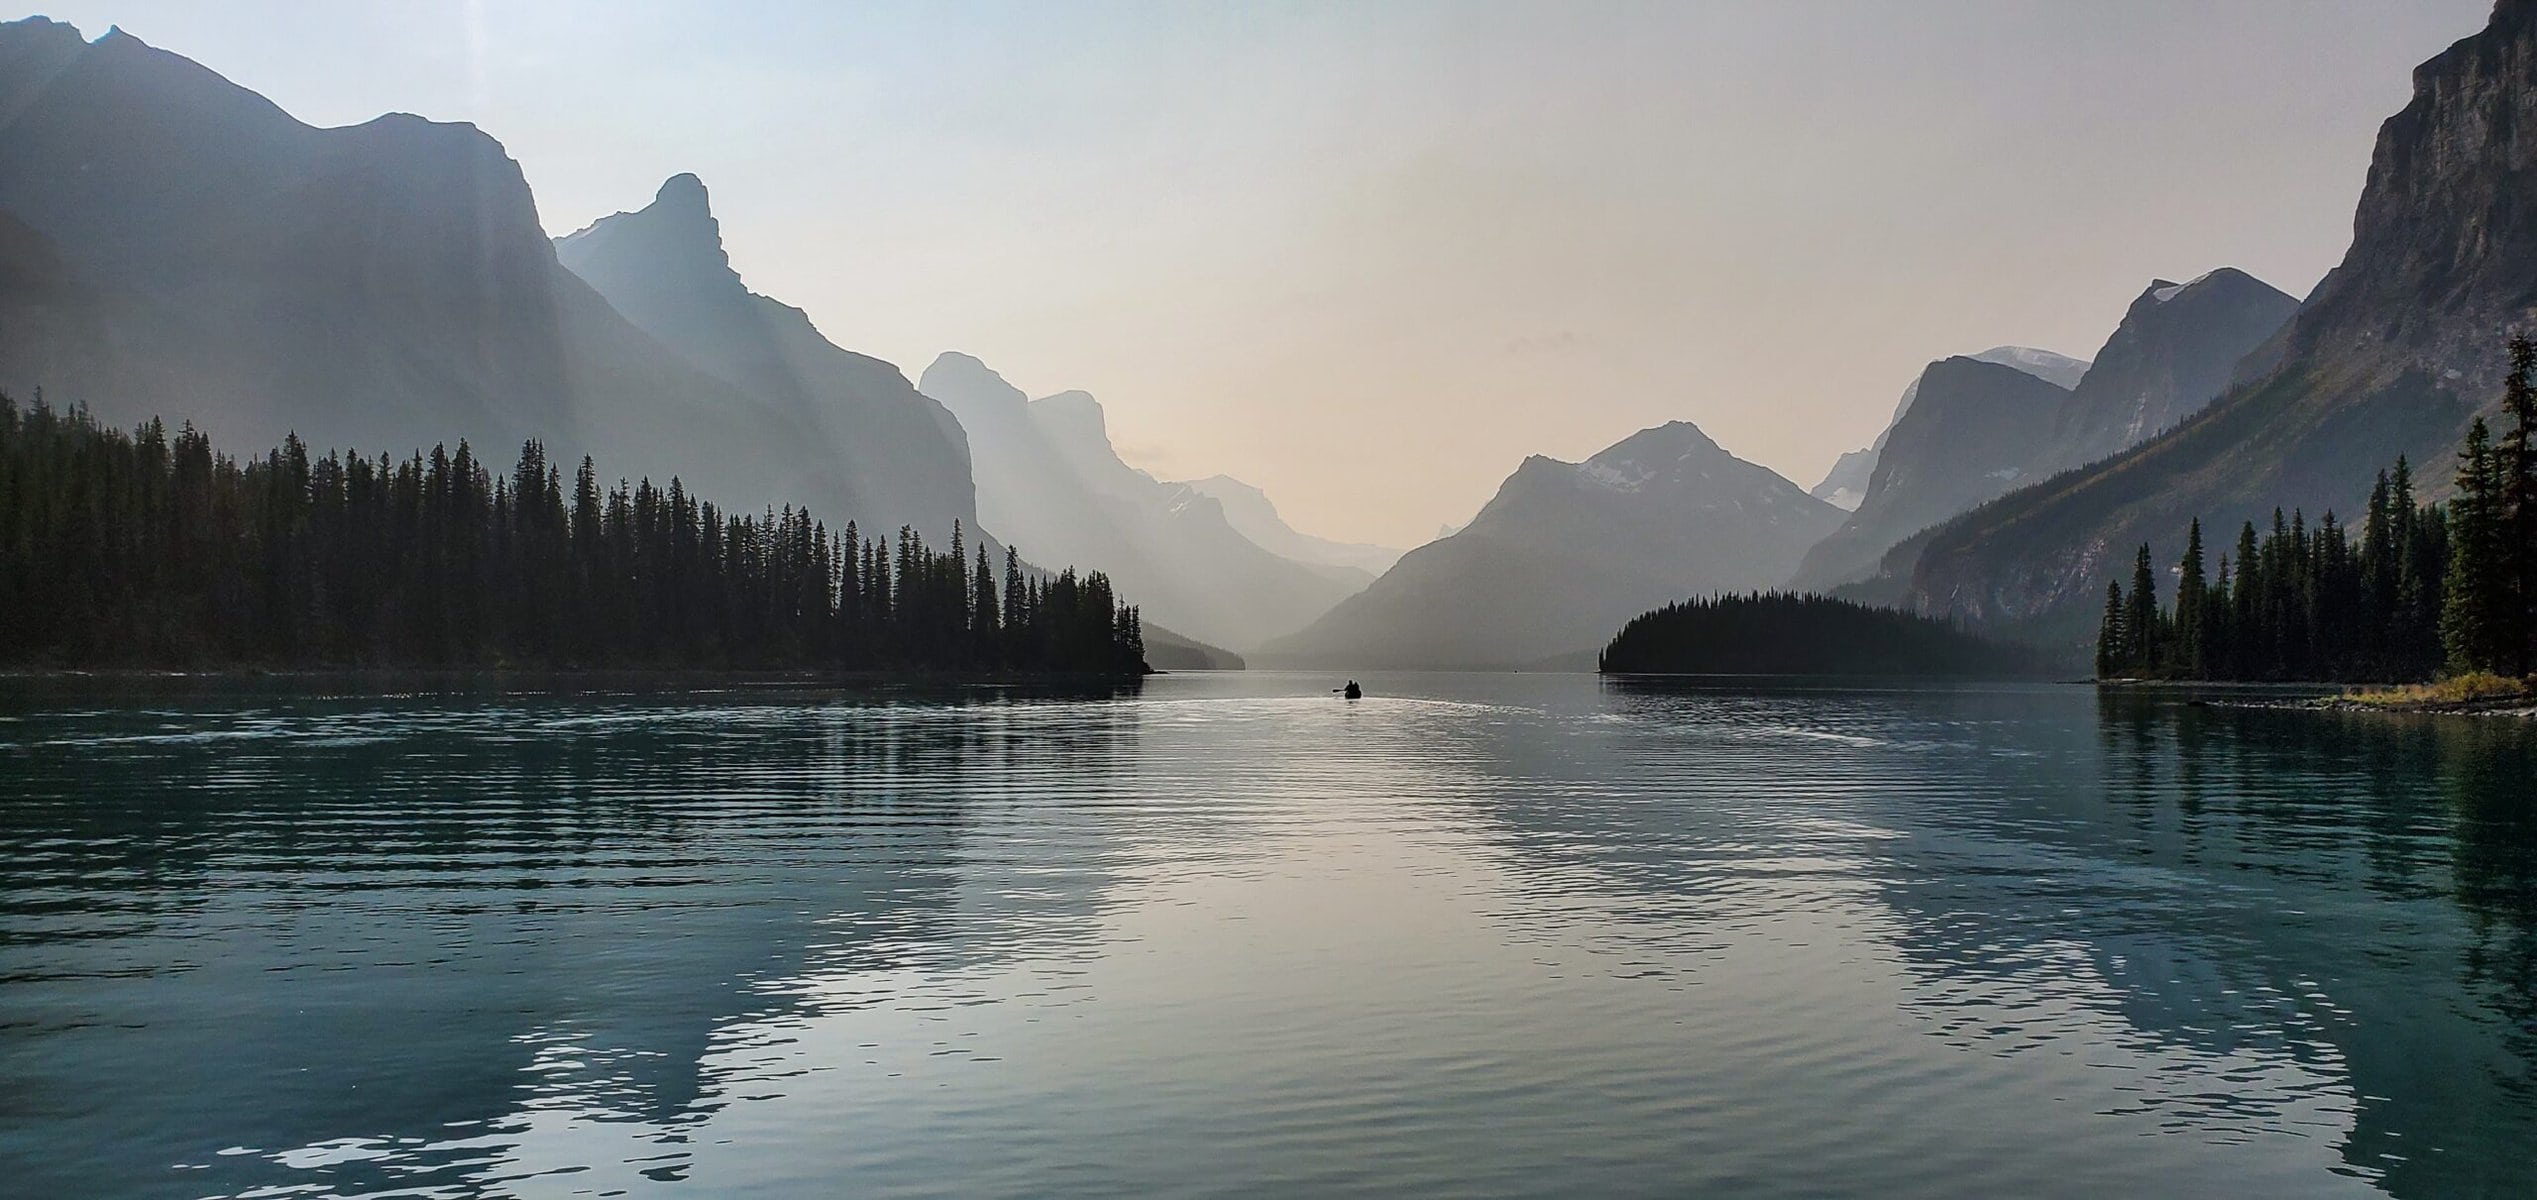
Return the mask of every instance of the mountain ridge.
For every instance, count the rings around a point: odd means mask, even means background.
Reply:
[[[1154,619],[1193,637],[1244,652],[1268,638],[1300,627],[1367,582],[1366,576],[1337,573],[1280,557],[1243,536],[1230,524],[1220,503],[1186,484],[1166,483],[1119,460],[1107,437],[1105,411],[1089,393],[1068,390],[1034,400],[974,356],[947,350],[921,373],[918,388],[943,403],[967,431],[978,470],[980,519],[1030,553],[1104,570]]]
[[[2083,637],[2104,585],[2145,541],[2163,557],[2180,552],[2189,520],[2223,532],[2281,509],[2360,511],[2376,471],[2406,455],[2436,497],[2468,419],[2497,405],[2506,336],[2537,326],[2537,121],[2523,120],[2527,97],[2537,94],[2537,2],[2499,0],[2487,25],[2416,68],[2412,98],[2380,130],[2355,216],[2352,246],[2280,334],[2252,354],[2225,395],[2162,436],[1976,510],[1935,531],[1908,567],[1904,599],[1921,609],[2002,625],[2023,625],[2075,646]]]
[[[1630,617],[1665,603],[1708,592],[1753,590],[1777,585],[1812,543],[1839,522],[1840,512],[1769,469],[1732,456],[1690,422],[1675,421],[1639,431],[1577,464],[1533,454],[1522,461],[1475,517],[1459,531],[1411,551],[1380,578],[1304,630],[1272,642],[1253,658],[1275,664],[1345,667],[1513,668],[1587,657]]]

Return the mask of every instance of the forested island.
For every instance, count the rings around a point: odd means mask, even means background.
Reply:
[[[204,434],[153,420],[129,433],[103,426],[83,409],[24,408],[0,395],[0,665],[22,668],[448,668],[802,670],[899,670],[1126,675],[1145,671],[1139,611],[1120,602],[1102,572],[1027,572],[1009,547],[999,573],[956,523],[946,550],[903,527],[893,539],[848,525],[836,532],[802,508],[735,515],[689,493],[679,481],[603,484],[588,457],[570,479],[530,440],[507,475],[493,473],[464,442],[401,460],[333,452],[316,459],[297,438],[244,463],[216,452]]]
[[[2137,549],[2129,587],[2110,581],[2096,651],[2098,677],[2242,681],[2418,681],[2436,676],[2525,678],[2537,667],[2537,345],[2514,338],[2503,406],[2511,427],[2497,444],[2483,418],[2475,418],[2458,458],[2454,492],[2448,504],[2417,504],[2411,467],[2402,459],[2378,476],[2357,536],[2328,512],[2311,528],[2301,513],[2275,514],[2265,535],[2248,521],[2210,577],[2200,521],[2192,525],[2170,604],[2163,604],[2150,545]]]
[[[1749,674],[1989,676],[2036,674],[2043,669],[2038,657],[2026,649],[1978,637],[1948,621],[1811,594],[1753,593],[1686,600],[1635,617],[1619,631],[1598,656],[1598,671],[1609,674]]]

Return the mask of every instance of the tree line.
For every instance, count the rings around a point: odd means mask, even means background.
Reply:
[[[2013,675],[2037,672],[2040,661],[2027,650],[1982,639],[1945,620],[1823,596],[1774,592],[1697,598],[1673,603],[1631,619],[1598,655],[1598,671],[1619,674],[1840,674]]]
[[[943,551],[906,526],[892,539],[848,525],[835,532],[802,508],[731,514],[687,491],[679,479],[604,486],[587,456],[569,479],[533,439],[508,473],[495,474],[464,442],[402,459],[335,453],[314,459],[297,437],[245,463],[217,453],[203,433],[153,420],[130,432],[104,427],[83,408],[24,407],[0,395],[0,664],[63,667],[138,666],[905,669],[1126,674],[1144,670],[1141,621],[1100,572],[1027,573],[1008,548],[999,575],[957,522]]]
[[[2447,504],[2417,503],[2410,465],[2402,459],[2379,475],[2357,535],[2328,512],[2310,529],[2301,513],[2276,513],[2263,536],[2248,522],[2209,580],[2200,521],[2193,522],[2170,605],[2163,605],[2149,545],[2138,548],[2129,586],[2110,581],[2095,653],[2098,676],[2228,680],[2406,681],[2481,672],[2520,677],[2537,670],[2537,345],[2517,336],[2511,340],[2503,408],[2511,427],[2497,443],[2481,415],[2474,420],[2458,457],[2454,494]]]

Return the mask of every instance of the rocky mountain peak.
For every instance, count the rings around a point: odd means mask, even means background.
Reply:
[[[652,208],[693,214],[710,219],[709,196],[703,181],[695,173],[683,172],[667,178],[657,191]]]
[[[1588,464],[1609,466],[1632,465],[1666,467],[1697,455],[1727,453],[1693,422],[1676,420],[1639,431],[1597,453],[1587,460]]]
[[[653,202],[639,211],[614,213],[556,241],[557,253],[567,266],[584,277],[638,269],[647,275],[675,277],[681,287],[707,286],[719,291],[745,290],[729,262],[704,184],[695,174],[683,173],[669,178],[656,192]],[[611,284],[599,284],[603,293],[612,291]]]
[[[2415,69],[2411,102],[2382,125],[2355,216],[2353,242],[2343,262],[2320,283],[2289,333],[2287,358],[2328,357],[2379,376],[2422,367],[2439,376],[2456,367],[2458,391],[2480,395],[2499,386],[2498,341],[2537,307],[2537,219],[2537,119],[2531,119],[2530,96],[2537,93],[2537,0],[2500,0],[2484,30],[2460,41]]]
[[[1029,397],[981,360],[959,351],[944,351],[920,374],[917,385],[920,392],[944,404],[966,424],[986,416],[1013,421],[1023,420]]]

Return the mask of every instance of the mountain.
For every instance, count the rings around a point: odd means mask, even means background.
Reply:
[[[649,207],[615,214],[554,242],[557,259],[637,327],[670,349],[690,366],[799,416],[814,433],[817,455],[769,455],[769,461],[807,474],[773,481],[788,494],[840,497],[832,514],[852,515],[873,532],[888,533],[910,524],[942,540],[955,519],[977,524],[966,435],[949,411],[917,390],[893,364],[837,347],[820,334],[803,311],[750,291],[729,264],[704,183],[690,173],[665,181]]]
[[[0,352],[0,390],[84,404],[118,425],[157,415],[196,422],[225,444],[273,444],[292,431],[313,445],[400,454],[465,437],[500,468],[523,439],[540,437],[563,463],[593,453],[612,475],[682,476],[691,490],[737,510],[793,502],[840,521],[874,498],[840,469],[856,441],[896,434],[718,377],[634,324],[557,260],[521,171],[496,141],[475,128],[396,113],[346,128],[315,129],[198,64],[114,31],[90,44],[71,26],[33,18],[0,25]],[[966,513],[956,480],[886,510]],[[930,470],[957,470],[936,439]]]
[[[2031,481],[2036,464],[2045,459],[2070,391],[2022,370],[1964,355],[1929,364],[1907,395],[1905,405],[1883,441],[1862,503],[1837,531],[1809,550],[1789,584],[1801,590],[1825,590],[1869,576],[1890,547],[1915,533]]]
[[[1882,449],[1884,437],[1881,433],[1878,443],[1870,447],[1844,453],[1819,483],[1809,490],[1809,494],[1845,511],[1855,511],[1863,501],[1868,486],[1872,478],[1878,452]]]
[[[1218,502],[1232,527],[1251,541],[1280,556],[1310,565],[1360,573],[1360,588],[1400,559],[1403,550],[1365,544],[1339,542],[1296,531],[1286,523],[1264,491],[1240,480],[1220,474],[1185,484]]]
[[[1793,586],[1821,590],[1880,577],[1874,597],[1885,600],[1912,563],[1890,553],[1913,535],[2018,488],[2118,452],[2198,411],[2224,390],[2239,364],[2276,334],[2298,306],[2297,301],[2240,270],[2222,267],[2184,284],[2156,279],[2143,291],[2091,363],[2035,351],[1994,350],[1985,354],[2052,381],[2067,391],[1995,411],[1949,393],[1950,408],[1971,404],[1975,415],[1952,411],[1943,422],[1912,403],[1929,376],[1909,390],[1887,440],[1917,428],[1910,451],[1898,452],[1884,440],[1874,449],[1879,467],[1898,466],[1882,494],[1873,474],[1852,521],[1810,555]],[[2040,355],[2053,360],[2048,371],[2034,369]],[[1950,423],[1951,432],[1932,435],[1931,426]]]
[[[1903,391],[1886,428],[1869,447],[1844,454],[1822,480],[1809,493],[1847,511],[1856,511],[1863,504],[1879,458],[1895,426],[1909,413],[1917,398],[1921,380],[1917,376]],[[2090,363],[2050,351],[2020,346],[1998,346],[1966,357],[2018,369],[2067,390],[2076,387],[2090,367]]]
[[[1190,639],[1152,622],[1144,622],[1143,633],[1148,665],[1159,671],[1226,670],[1242,670],[1247,667],[1243,657],[1221,648]]]
[[[1101,569],[1152,619],[1193,637],[1239,649],[1300,628],[1365,583],[1363,574],[1313,567],[1277,556],[1235,531],[1221,503],[1189,485],[1163,482],[1120,461],[1108,440],[1105,412],[1092,396],[1075,390],[1032,401],[983,363],[965,354],[944,353],[921,375],[919,389],[947,406],[967,431],[977,474],[980,518],[1030,558]]]
[[[2221,544],[2244,519],[2268,520],[2274,507],[2359,514],[2375,473],[2401,454],[2411,458],[2427,481],[2443,480],[2469,417],[2497,405],[2508,334],[2537,327],[2537,122],[2526,118],[2537,89],[2537,0],[2501,0],[2485,28],[2416,68],[2412,101],[2381,127],[2345,258],[2317,287],[2283,333],[2260,348],[2225,395],[2175,429],[2116,457],[2066,474],[1968,514],[1928,537],[1909,570],[1908,600],[1923,608],[1990,622],[2024,624],[2074,645],[2084,637],[2106,582],[2145,540],[2167,561],[2181,552],[2188,521],[2198,516]]]
[[[2227,387],[2238,364],[2280,331],[2300,306],[2296,299],[2240,270],[2223,267],[2183,284],[2156,279],[2138,296],[2083,378],[2076,383],[2055,434],[2052,469],[2083,465],[2117,453],[2181,422],[2218,397]]]
[[[1473,520],[1457,533],[1409,552],[1380,579],[1295,636],[1276,640],[1256,656],[1298,664],[1348,668],[1395,667],[1485,668],[1519,666],[1582,653],[1584,661],[1628,619],[1663,604],[1697,595],[1774,587],[1794,568],[1807,547],[1841,522],[1841,512],[1766,468],[1735,458],[1690,423],[1676,422],[1637,433],[1580,463],[1528,457]]]

